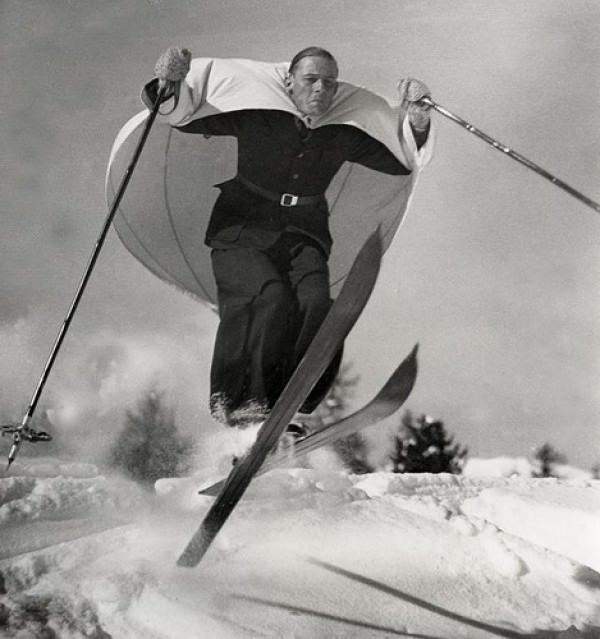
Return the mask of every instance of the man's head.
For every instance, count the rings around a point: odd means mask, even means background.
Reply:
[[[307,115],[314,116],[322,115],[330,108],[337,89],[338,65],[333,55],[324,49],[317,47],[309,47],[296,54],[292,60],[285,82],[286,89],[294,103],[301,112]]]

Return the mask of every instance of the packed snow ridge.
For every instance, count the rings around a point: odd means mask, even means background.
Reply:
[[[432,639],[511,637],[600,637],[600,483],[583,474],[572,479],[542,479],[498,473],[498,461],[475,464],[467,476],[381,473],[358,475],[311,469],[279,469],[256,478],[200,565],[193,569],[177,568],[174,563],[213,500],[196,493],[210,478],[205,475],[158,481],[153,491],[145,491],[123,478],[103,476],[94,466],[22,457],[0,482],[1,571],[0,636],[17,638],[180,639],[184,637],[229,638],[410,637]]]

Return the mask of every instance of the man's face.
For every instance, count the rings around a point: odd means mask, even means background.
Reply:
[[[337,65],[332,61],[323,57],[309,56],[301,59],[293,71],[286,80],[286,87],[294,103],[303,114],[313,116],[321,116],[330,108],[337,89]]]

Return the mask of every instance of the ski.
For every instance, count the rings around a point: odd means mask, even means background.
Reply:
[[[364,243],[355,259],[339,294],[310,345],[258,433],[257,438],[250,450],[233,468],[221,490],[198,529],[189,542],[177,561],[177,566],[192,567],[198,564],[243,495],[253,477],[259,470],[268,454],[278,441],[294,415],[343,343],[363,310],[375,285],[382,259],[382,245],[379,227]]]
[[[294,443],[292,453],[293,458],[299,458],[324,446],[329,445],[340,439],[377,423],[390,416],[402,406],[410,394],[415,383],[417,372],[417,357],[418,345],[415,345],[411,352],[396,369],[386,383],[372,400],[350,415],[325,426]],[[272,454],[265,462],[256,474],[261,475],[275,468],[289,463],[289,451],[283,450]],[[199,495],[216,496],[226,483],[225,478],[198,491]]]

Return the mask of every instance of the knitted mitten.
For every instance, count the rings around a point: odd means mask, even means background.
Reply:
[[[155,75],[161,83],[170,82],[179,82],[185,78],[190,68],[191,55],[190,51],[184,48],[174,47],[169,47],[159,58],[156,63],[154,70]]]

